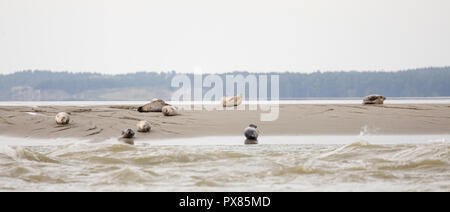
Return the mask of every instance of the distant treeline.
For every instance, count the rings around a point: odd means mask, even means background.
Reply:
[[[0,100],[132,100],[155,97],[168,98],[172,92],[178,89],[170,86],[172,78],[176,75],[176,72],[141,72],[129,74],[113,75],[108,75],[93,73],[77,73],[42,71],[37,70],[17,72],[12,74],[0,75]],[[360,72],[356,71],[300,73],[285,72],[281,73],[251,73],[256,75],[279,74],[280,99],[323,98],[356,97],[362,97],[369,94],[376,93],[391,97],[427,97],[450,96],[450,67],[442,67],[440,68],[426,68],[393,72]],[[240,74],[246,77],[250,72],[233,72],[226,74],[235,75]],[[220,74],[221,78],[225,81],[225,74]],[[192,74],[187,75],[192,79]]]

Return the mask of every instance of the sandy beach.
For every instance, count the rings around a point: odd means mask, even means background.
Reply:
[[[137,133],[136,139],[158,139],[226,135],[239,136],[248,124],[253,123],[257,125],[263,135],[330,135],[347,134],[356,135],[361,132],[373,134],[450,134],[450,105],[444,104],[388,105],[315,105],[288,104],[280,106],[279,120],[268,122],[261,122],[259,119],[261,111],[243,110],[225,111],[181,111],[178,116],[166,117],[159,112],[147,113],[140,113],[136,111],[137,106],[72,106],[41,106],[37,107],[15,106],[0,106],[0,134],[7,136],[38,138],[75,138],[91,140],[102,140],[110,138],[119,137],[122,129],[131,128],[136,130],[136,123],[140,120],[149,120],[153,126],[150,133]],[[69,125],[61,126],[55,123],[54,116],[62,110],[71,114],[71,121]]]

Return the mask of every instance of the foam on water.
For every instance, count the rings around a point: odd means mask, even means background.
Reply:
[[[450,140],[450,135],[380,135],[360,134],[359,136],[345,135],[330,135],[324,136],[320,135],[302,136],[263,136],[258,139],[258,145],[276,145],[289,144],[293,145],[312,144],[325,144],[329,145],[336,144],[347,144],[351,141],[365,142],[369,142],[372,144],[415,144],[427,142],[441,141],[445,142]],[[200,137],[176,139],[152,140],[143,140],[138,143],[146,143],[152,145],[161,145],[166,146],[177,145],[186,146],[191,145],[195,146],[204,145],[210,146],[221,145],[245,145],[245,138],[238,136],[211,136],[209,137]],[[112,139],[107,142],[115,142],[116,139]]]
[[[450,175],[449,156],[450,150],[449,135],[391,136],[263,136],[257,145],[244,145],[243,137],[212,137],[150,141],[136,141],[134,146],[112,139],[102,142],[79,141],[71,139],[61,140],[38,140],[0,137],[0,190],[27,191],[208,191],[391,191],[450,191]]]

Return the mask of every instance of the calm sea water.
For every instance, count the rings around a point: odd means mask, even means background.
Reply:
[[[0,106],[47,106],[51,105],[64,106],[84,106],[107,105],[142,105],[148,103],[148,101],[33,101],[29,102],[23,101],[0,101]],[[281,100],[277,102],[280,104],[362,104],[362,98],[338,98],[336,99],[314,99],[292,100]],[[431,97],[425,98],[422,97],[418,98],[389,98],[384,102],[387,104],[450,104],[450,97]],[[168,103],[176,105],[183,104],[220,104],[220,102],[214,101],[183,101],[185,102],[177,101],[168,101]],[[244,104],[261,104],[274,103],[268,101],[243,101]]]
[[[383,136],[358,135],[360,136],[274,136],[262,137],[257,144],[245,144],[243,137],[209,137],[181,139],[137,141],[133,144],[124,143],[114,139],[98,142],[63,139],[34,140],[18,138],[0,137],[0,190],[5,191],[450,191],[449,141],[450,135],[433,135],[411,136],[405,135]]]

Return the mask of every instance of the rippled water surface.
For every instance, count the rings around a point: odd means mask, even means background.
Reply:
[[[449,142],[449,135],[429,136],[325,136],[269,137],[261,138],[258,144],[245,145],[241,137],[213,137],[150,141],[135,141],[133,146],[113,139],[103,142],[96,142],[65,140],[28,140],[0,137],[0,190],[7,191],[450,191]]]

